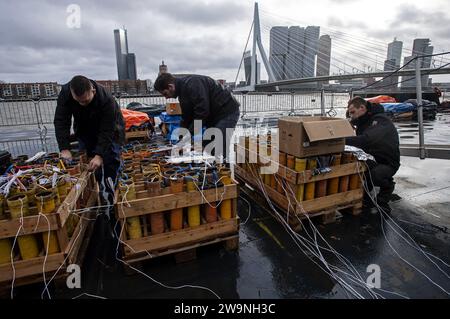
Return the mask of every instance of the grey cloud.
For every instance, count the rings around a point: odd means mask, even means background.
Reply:
[[[328,19],[328,25],[341,28],[342,27],[344,27],[344,22],[338,18],[334,16],[330,16]]]
[[[421,9],[413,5],[408,5],[406,6],[399,6],[397,9],[398,13],[390,25],[392,27],[396,27],[404,25],[425,25],[428,27],[438,27],[444,25],[448,26],[450,23],[450,16],[444,11],[439,11],[435,10],[429,11]]]
[[[341,29],[360,29],[364,30],[368,28],[368,27],[364,22],[351,20],[352,21],[344,21],[334,16],[330,16],[328,19],[328,25]]]
[[[230,26],[234,26],[242,20],[245,25],[250,24],[251,20],[242,19],[243,15],[251,15],[250,11],[235,2],[205,4],[199,1],[191,2],[159,1],[132,1],[128,2],[113,0],[107,3],[82,1],[44,1],[38,3],[30,0],[13,3],[0,0],[0,35],[3,43],[0,49],[0,79],[11,81],[66,81],[75,73],[85,74],[97,79],[117,79],[114,46],[113,29],[124,25],[128,28],[129,49],[136,54],[139,78],[150,78],[156,75],[158,66],[163,58],[172,72],[197,72],[196,70],[209,70],[213,73],[221,70],[236,69],[239,62],[244,40],[226,36]],[[70,29],[66,27],[67,5],[74,2],[81,6],[81,29]]]
[[[161,14],[165,15],[170,18],[175,18],[179,21],[187,23],[206,25],[215,24],[222,24],[240,20],[246,15],[245,10],[248,10],[248,7],[241,4],[230,2],[211,2],[205,3],[201,1],[185,1],[181,6],[179,1],[175,0],[167,0],[163,1],[156,1],[153,7]]]

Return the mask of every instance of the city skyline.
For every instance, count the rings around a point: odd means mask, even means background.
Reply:
[[[415,56],[420,55],[429,55],[433,54],[434,48],[431,44],[431,40],[427,38],[417,38],[413,40],[413,46],[412,55],[404,57],[403,65],[405,65],[411,61]],[[405,88],[408,87],[416,87],[416,82],[414,77],[402,77],[402,81],[401,86]],[[420,68],[430,68],[431,64],[431,57],[427,57],[420,60]],[[428,86],[429,75],[422,75],[421,77],[422,87]],[[406,70],[411,69],[415,69],[417,61],[415,60],[405,67]]]
[[[132,39],[132,50],[138,59],[137,78],[156,78],[161,57],[171,66],[171,70],[176,73],[197,73],[234,81],[251,25],[254,2],[236,0],[207,2],[200,0],[194,0],[179,6],[180,2],[173,0],[168,1],[156,0],[150,3],[138,0],[128,7],[117,1],[101,2],[76,1],[81,10],[81,28],[68,28],[66,24],[69,15],[66,11],[68,3],[60,2],[46,2],[38,3],[25,0],[13,3],[4,0],[0,0],[0,21],[2,36],[0,71],[0,80],[11,82],[57,81],[64,84],[75,74],[84,74],[90,78],[105,79],[114,79],[117,75],[114,43],[111,39],[111,31],[125,24]],[[450,20],[447,1],[431,0],[426,3],[415,1],[398,0],[394,2],[382,0],[375,6],[369,0],[353,1],[320,0],[299,4],[294,0],[285,1],[261,0],[260,4],[262,28],[266,53],[269,49],[268,37],[269,27],[277,25],[320,25],[323,33],[332,35],[333,46],[352,40],[364,39],[380,43],[384,48],[395,36],[406,44],[404,49],[411,49],[412,38],[431,38],[436,52],[450,51],[450,40],[446,26]],[[382,68],[386,56],[386,52],[378,54],[378,64]],[[366,14],[369,10],[372,15],[377,17],[377,23],[369,23]],[[265,70],[261,70],[261,80],[266,78]],[[246,78],[242,71],[238,80]],[[387,5],[391,10],[384,10]]]
[[[305,27],[295,26],[273,26],[270,31],[270,37],[269,62],[273,70],[276,79],[281,80],[311,77],[315,77],[317,67],[320,67],[322,73],[328,67],[328,76],[329,72],[329,62],[330,54],[328,54],[325,60],[321,60],[328,50],[331,51],[331,40],[330,38],[329,48],[321,47],[322,51],[316,65],[316,57],[318,53],[319,46],[320,30],[320,26],[309,26]]]

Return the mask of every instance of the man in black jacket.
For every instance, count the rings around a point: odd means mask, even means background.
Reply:
[[[222,147],[224,158],[228,158],[229,144],[233,130],[235,127],[239,118],[239,104],[229,91],[217,82],[208,76],[196,75],[191,75],[180,78],[176,78],[169,73],[162,73],[155,81],[154,88],[167,98],[178,98],[182,112],[182,127],[189,129],[192,135],[194,126],[194,120],[201,120],[203,125],[208,128],[218,128],[222,133],[223,142]],[[216,152],[217,157],[222,152]]]
[[[390,212],[390,208],[388,204],[394,190],[395,185],[393,178],[400,166],[399,136],[397,131],[391,120],[384,114],[384,109],[381,105],[369,102],[360,97],[355,97],[348,102],[348,108],[347,112],[351,119],[351,123],[356,127],[356,136],[346,138],[346,144],[360,148],[375,158],[376,162],[370,161],[367,162],[369,170],[366,174],[366,184],[371,192],[373,185],[381,187],[377,198],[377,203],[382,207],[384,211]],[[365,198],[365,206],[371,206],[371,202],[366,193]]]
[[[115,185],[115,181],[120,164],[120,146],[124,140],[124,122],[120,108],[113,96],[97,83],[83,76],[74,76],[71,81],[63,86],[58,97],[54,120],[55,132],[62,158],[71,160],[72,156],[70,149],[70,130],[73,116],[74,121],[73,125],[75,135],[79,142],[80,150],[86,150],[88,156],[93,157],[88,166],[89,170],[94,171],[105,201],[112,203],[114,189],[110,188],[109,177]]]

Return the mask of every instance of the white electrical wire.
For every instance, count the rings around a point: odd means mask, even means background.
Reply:
[[[382,231],[385,238],[388,244],[395,254],[404,262],[423,276],[432,284],[448,295],[450,295],[448,291],[434,281],[426,274],[404,258],[401,255],[392,245],[387,236],[384,229],[383,222],[384,221],[389,225],[389,221],[384,215],[388,215],[383,209],[382,207],[378,205],[376,197],[372,197],[369,192],[368,194],[369,196],[377,208],[380,213],[380,218]],[[444,272],[438,265],[427,256],[420,247],[417,247],[416,250],[421,251],[425,257],[429,260],[444,274],[448,277],[448,274]],[[401,238],[407,242],[405,238],[397,232],[395,230],[392,226],[390,226],[399,236]],[[375,186],[372,179],[370,169],[369,171],[369,175],[372,186]],[[363,186],[368,193],[368,189],[366,185]],[[418,246],[416,242],[411,238],[411,241],[415,243]],[[397,224],[396,224],[398,228],[402,228]]]
[[[137,253],[133,248],[122,240],[122,236],[125,226],[125,222],[121,226],[121,230],[119,235],[117,234],[116,229],[120,219],[117,219],[113,231],[118,240],[116,250],[116,260],[120,262],[139,273],[162,287],[169,289],[176,290],[187,288],[191,288],[205,290],[211,293],[216,297],[220,299],[219,295],[209,288],[197,285],[193,285],[171,286],[167,285],[159,281],[145,273],[134,267],[129,263],[122,259],[118,258],[119,245],[122,244],[130,248],[133,252]],[[124,221],[125,221],[125,214],[123,207],[124,201],[119,204],[121,204],[121,210]],[[150,252],[146,250],[143,250],[139,252],[145,252],[149,257],[153,257]],[[126,198],[127,194],[129,190],[129,186],[125,184],[127,188],[124,197]]]

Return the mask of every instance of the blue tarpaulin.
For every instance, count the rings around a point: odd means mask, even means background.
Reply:
[[[160,115],[161,122],[166,124],[168,129],[166,137],[167,140],[171,140],[172,134],[174,130],[180,127],[180,124],[182,119],[181,115],[169,115],[165,112],[162,112]],[[177,142],[178,138],[173,137],[172,142]]]
[[[390,113],[401,113],[410,112],[415,110],[415,106],[413,104],[409,103],[381,103],[381,104],[384,108],[385,112]]]

